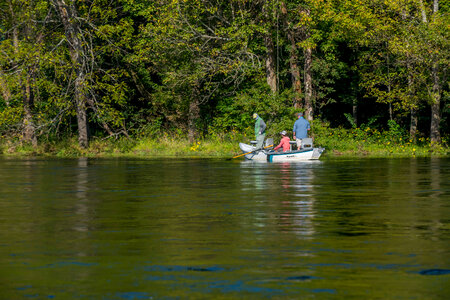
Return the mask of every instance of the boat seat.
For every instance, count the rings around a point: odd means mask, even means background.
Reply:
[[[313,147],[313,142],[312,138],[303,138],[302,141],[302,145],[301,149],[312,149]],[[295,141],[290,141],[290,147],[292,151],[293,146],[297,147],[297,142]]]
[[[266,147],[270,145],[273,145],[273,138],[269,138],[265,140],[264,145]],[[252,140],[251,142],[250,140],[250,144],[254,146],[255,144],[256,146],[257,142],[256,140]]]
[[[302,147],[300,148],[305,149],[312,149],[313,147],[313,139],[311,138],[303,138],[302,141]]]
[[[294,145],[296,149],[297,145],[296,141],[291,141],[289,142],[290,146],[290,151],[294,150],[293,149],[293,147]]]

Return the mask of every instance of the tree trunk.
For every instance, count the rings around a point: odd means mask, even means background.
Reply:
[[[277,83],[277,79],[275,49],[274,44],[271,33],[272,26],[268,26],[268,32],[264,34],[264,41],[266,49],[266,76],[267,82],[272,92],[272,94],[276,94],[278,89]],[[270,9],[268,5],[270,3],[265,2],[263,6],[263,20],[268,24],[272,24],[272,19],[270,15]]]
[[[269,33],[268,33],[264,36],[264,40],[267,51],[266,54],[266,70],[267,82],[272,92],[272,94],[276,94],[277,92],[277,79],[276,75],[275,64],[274,45],[273,40]]]
[[[436,60],[433,65],[432,72],[433,85],[432,92],[432,98],[431,115],[430,138],[431,142],[439,143],[441,142],[440,127],[440,122],[441,118],[440,113],[440,109],[441,89],[439,77],[439,68]],[[433,19],[438,12],[439,8],[439,0],[433,0]]]
[[[26,81],[24,86],[23,99],[24,114],[23,125],[23,141],[30,143],[35,147],[37,146],[37,139],[35,133],[35,127],[33,119],[32,110],[34,104],[33,97],[33,93],[31,87],[31,77],[30,72],[27,74]]]
[[[78,130],[78,140],[80,147],[84,148],[88,148],[88,125],[87,121],[86,102],[85,94],[83,88],[84,78],[82,74],[79,74],[75,81],[75,100],[77,120]]]
[[[313,86],[312,79],[313,81],[312,70],[312,48],[309,44],[304,50],[304,75],[305,97],[305,118],[309,121],[313,121]],[[302,26],[303,38],[306,42],[310,37],[310,31],[307,25]],[[303,11],[306,15],[310,16],[310,12],[307,8]]]
[[[78,131],[78,139],[80,147],[84,148],[88,148],[88,128],[86,107],[87,101],[87,96],[85,90],[85,79],[86,75],[84,71],[85,63],[86,63],[83,58],[83,49],[81,41],[78,36],[81,32],[76,20],[77,15],[76,10],[73,4],[67,5],[64,0],[53,0],[64,26],[66,39],[67,39],[72,63],[75,74],[75,88],[74,97],[77,117]]]
[[[437,13],[439,9],[439,0],[433,0],[433,14]]]
[[[431,71],[433,84],[432,91],[431,119],[430,130],[430,138],[431,142],[439,143],[441,141],[440,130],[440,101],[441,96],[440,93],[441,91],[438,72],[439,70],[438,65],[434,61],[433,66]],[[420,7],[422,16],[422,22],[426,24],[428,23],[425,8],[422,0],[419,0]],[[437,14],[439,7],[439,0],[433,0],[433,17]]]
[[[313,104],[312,93],[313,95],[312,86],[312,49],[309,47],[305,49],[304,54],[305,58],[304,73],[305,98],[305,117],[308,121],[312,121],[313,119]]]
[[[294,93],[294,97],[293,106],[296,108],[300,109],[303,107],[302,103],[302,99],[301,80],[299,68],[297,63],[298,59],[297,48],[292,32],[291,34],[288,34],[288,36],[291,36],[291,42],[290,61],[290,65],[293,85]]]
[[[433,81],[432,98],[431,115],[430,138],[431,142],[439,143],[441,142],[440,129],[440,122],[441,118],[440,113],[440,84],[439,79],[438,68],[436,64],[432,70]]]
[[[410,111],[410,139],[414,142],[416,142],[417,128],[417,121],[418,123],[417,115],[417,111],[415,108],[411,108]]]
[[[189,105],[188,120],[188,138],[190,143],[193,143],[198,135],[196,123],[200,116],[200,107],[199,94],[198,85],[195,85],[194,87],[192,100]]]
[[[390,101],[388,104],[389,120],[391,120],[392,122],[393,118],[393,113],[392,104]]]
[[[427,23],[427,18],[425,8],[422,0],[419,0],[419,3],[422,17],[422,21],[423,23]]]
[[[413,81],[411,73],[412,71],[411,65],[409,61],[409,56],[407,56],[407,60],[408,60],[407,64],[408,80],[408,90],[409,102],[411,103],[410,116],[410,141],[411,139],[414,143],[416,142],[417,128],[417,121],[418,123],[417,115],[416,102],[413,97],[414,97],[413,92]]]
[[[388,83],[387,81],[388,95],[389,99],[387,100],[389,101],[388,104],[389,120],[393,121],[393,117],[392,102],[391,90],[390,71],[390,57],[388,53],[386,57],[387,73],[387,77]]]
[[[19,72],[18,76],[18,80],[22,90],[22,101],[24,113],[22,135],[22,140],[26,142],[31,143],[34,147],[37,146],[37,139],[35,133],[35,126],[33,120],[32,110],[33,104],[33,97],[31,87],[31,80],[33,69],[26,71],[25,83]],[[19,52],[19,37],[18,26],[14,26],[12,32],[12,36],[14,51],[17,56]],[[11,2],[9,2],[9,7],[13,20],[16,21],[15,18],[14,9]]]
[[[357,109],[358,108],[357,103],[357,101],[356,96],[353,100],[352,107],[352,114],[354,123],[357,128],[358,126]]]
[[[0,67],[0,88],[1,94],[6,103],[6,106],[9,106],[9,102],[11,98],[11,92],[5,78],[6,78],[4,73],[2,69]]]
[[[291,27],[291,25],[288,19],[287,9],[285,3],[281,1],[281,11],[283,15],[283,21],[287,29],[287,36],[289,41],[291,45],[290,52],[290,68],[292,79],[294,94],[293,105],[295,108],[300,109],[303,107],[302,102],[302,97],[301,82],[300,71],[297,63],[298,61],[298,48],[296,44],[296,36],[294,31]]]

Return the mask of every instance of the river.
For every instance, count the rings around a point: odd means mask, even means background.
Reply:
[[[395,159],[355,159],[325,160],[297,163],[258,163],[239,160],[199,159],[94,159],[0,158],[0,299],[292,299],[307,298],[330,299],[445,299],[450,293],[450,158]]]

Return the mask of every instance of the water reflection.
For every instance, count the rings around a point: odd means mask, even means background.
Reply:
[[[261,162],[245,160],[240,163],[241,170],[241,174],[240,179],[241,177],[242,191],[244,192],[255,189],[258,190],[265,190],[267,187],[267,182],[265,181],[267,166],[267,162]]]
[[[394,298],[445,298],[448,293],[449,273],[448,233],[450,206],[450,160],[352,160],[294,163],[262,163],[213,160],[48,160],[0,160],[0,276],[3,280],[0,291],[4,299],[20,299],[32,296],[37,299],[62,298],[116,299],[121,298],[241,298],[256,299],[267,298],[294,299],[301,295],[307,298],[320,298],[331,295],[337,298],[384,298],[388,294]]]
[[[280,221],[280,228],[282,232],[291,231],[303,238],[311,237],[315,233],[313,220],[316,213],[314,208],[315,198],[314,170],[308,162],[303,163],[284,163],[280,165],[280,169],[282,184],[286,192],[281,202],[283,210]]]
[[[264,199],[265,205],[272,209],[268,215],[264,215],[259,219],[258,226],[266,227],[271,225],[267,223],[275,220],[275,226],[280,233],[293,233],[300,237],[306,238],[311,237],[314,233],[314,217],[316,213],[314,206],[315,200],[316,186],[314,173],[321,162],[305,162],[299,163],[285,162],[273,164],[257,162],[250,162],[246,161],[241,163],[241,167],[242,191],[247,193],[249,190],[262,191],[264,195],[257,193],[257,197]]]
[[[24,175],[23,180],[24,178],[23,187],[23,191],[26,192],[33,192],[33,188],[35,185],[34,171],[36,168],[36,161],[32,160],[26,160],[23,162],[24,168]]]
[[[73,226],[73,229],[77,231],[84,232],[88,231],[88,226],[89,218],[88,214],[89,208],[89,201],[87,196],[88,188],[88,158],[79,158],[77,164],[78,171],[77,171],[75,179],[75,196],[77,200],[75,204],[75,213],[78,217],[76,221]]]

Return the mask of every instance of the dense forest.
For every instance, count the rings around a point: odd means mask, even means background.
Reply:
[[[450,110],[448,75],[449,58],[450,0],[162,0],[146,1],[142,0],[1,0],[0,5],[0,134],[3,139],[17,139],[35,146],[44,141],[76,136],[81,147],[87,148],[92,138],[156,136],[166,131],[193,140],[232,131],[244,131],[253,125],[252,112],[260,114],[272,130],[290,129],[296,112],[303,111],[309,121],[325,123],[331,128],[357,128],[364,126],[382,131],[396,126],[408,134],[410,139],[428,138],[436,144],[448,139]]]

